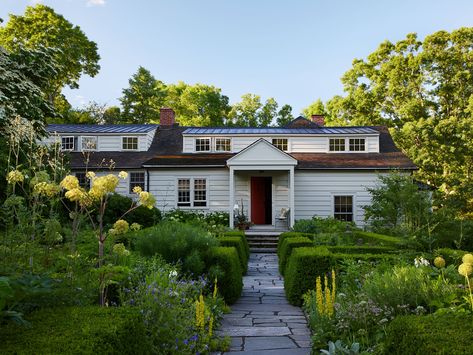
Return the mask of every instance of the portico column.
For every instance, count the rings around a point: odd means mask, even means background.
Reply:
[[[234,168],[230,165],[229,178],[229,225],[232,230],[234,227],[234,205],[235,201],[234,194],[235,193],[234,188]]]
[[[290,208],[290,212],[289,216],[290,220],[290,227],[292,228],[294,224],[295,210],[295,200],[294,193],[295,189],[294,176],[294,167],[292,166],[289,171],[289,188]]]

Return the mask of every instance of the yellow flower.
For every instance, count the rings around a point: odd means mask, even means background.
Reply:
[[[130,254],[130,253],[125,247],[123,243],[118,243],[113,246],[113,253],[117,254],[119,256],[129,256]]]
[[[118,177],[122,179],[126,179],[128,177],[128,173],[124,171],[120,171],[118,175]]]
[[[472,264],[466,263],[462,263],[458,268],[458,270],[459,274],[465,277],[467,277],[473,272],[473,268]]]
[[[205,304],[204,299],[202,293],[199,298],[199,300],[196,300],[196,326],[199,330],[203,331],[205,326]]]
[[[95,179],[96,175],[93,171],[90,171],[86,173],[86,177],[90,180],[91,180]]]
[[[465,263],[472,264],[473,266],[473,255],[471,254],[465,254],[462,258],[463,263]]]
[[[115,230],[115,234],[123,234],[127,232],[129,228],[129,225],[127,221],[121,219],[119,220],[118,220],[114,223],[113,228]]]
[[[69,191],[74,189],[79,188],[79,182],[76,176],[68,175],[61,181],[60,186],[63,188]]]
[[[139,203],[144,206],[150,209],[152,209],[154,206],[156,201],[153,195],[148,192],[144,191],[143,191],[139,193]]]
[[[13,184],[17,183],[25,181],[24,180],[24,176],[21,172],[17,170],[14,170],[9,172],[6,179],[9,184]]]
[[[100,200],[106,193],[106,191],[102,184],[99,184],[95,182],[94,183],[92,187],[89,192],[90,197],[95,200]]]
[[[319,275],[316,279],[316,300],[317,310],[319,314],[319,315],[323,315],[325,310],[324,307],[322,288],[322,285],[320,276]]]
[[[142,188],[140,186],[136,186],[133,188],[133,192],[137,194],[140,194],[142,192]]]
[[[112,174],[109,174],[105,176],[98,179],[103,179],[103,185],[107,193],[108,192],[114,192],[116,188],[118,185],[119,181],[118,177]]]
[[[439,256],[434,259],[434,265],[438,268],[444,268],[446,263],[444,259],[440,256]]]
[[[130,226],[130,229],[134,231],[140,230],[141,229],[141,225],[135,222],[136,223],[132,223]]]
[[[74,202],[79,202],[79,204],[83,206],[87,206],[90,205],[91,201],[88,195],[83,189],[78,187],[70,190],[66,192],[65,197],[71,201]]]
[[[58,194],[60,190],[59,186],[53,183],[41,182],[40,182],[33,186],[33,192],[38,195],[41,195],[49,197],[53,197]]]

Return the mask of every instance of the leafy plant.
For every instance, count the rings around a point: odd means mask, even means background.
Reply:
[[[320,351],[322,354],[333,355],[338,355],[347,354],[352,355],[359,354],[360,347],[360,343],[353,343],[350,347],[347,345],[343,344],[341,340],[337,340],[335,343],[331,341],[328,342],[328,350],[323,349]]]

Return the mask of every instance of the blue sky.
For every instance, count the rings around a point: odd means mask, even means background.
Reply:
[[[82,77],[79,90],[66,89],[65,94],[73,105],[79,106],[91,100],[110,105],[118,104],[122,89],[128,85],[128,80],[140,65],[150,70],[156,78],[168,83],[180,81],[210,84],[222,88],[222,92],[230,98],[230,102],[237,102],[242,94],[250,92],[261,95],[263,99],[274,97],[280,105],[291,104],[295,115],[317,98],[325,100],[342,92],[340,77],[351,65],[353,58],[365,58],[384,40],[396,41],[415,31],[421,38],[438,30],[450,31],[460,27],[473,25],[473,0],[390,0],[195,0],[46,0],[42,1],[20,0],[0,0],[0,17],[7,21],[8,13],[21,14],[27,5],[41,2],[52,7],[75,25],[79,25],[89,38],[97,43],[101,57],[101,71],[95,78]]]

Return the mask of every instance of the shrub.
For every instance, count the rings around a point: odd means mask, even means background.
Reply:
[[[290,238],[305,237],[311,240],[316,236],[314,235],[309,233],[293,232],[286,232],[279,235],[277,250],[279,256],[280,249],[285,239]]]
[[[244,231],[239,231],[235,230],[233,231],[228,231],[224,233],[224,236],[233,237],[233,236],[237,236],[241,238],[244,245],[246,255],[248,260],[250,255],[250,250],[248,242],[245,234]]]
[[[320,246],[322,247],[303,247],[295,249],[292,254],[285,271],[284,285],[286,297],[291,304],[298,306],[302,305],[302,295],[308,290],[315,287],[315,281],[317,276],[322,275],[333,267],[335,266],[333,257],[326,247]]]
[[[242,272],[245,275],[247,271],[248,259],[244,244],[242,238],[239,236],[233,236],[235,237],[227,236],[223,236],[218,238],[219,241],[221,246],[233,247],[237,250],[241,266]]]
[[[387,329],[387,334],[385,342],[385,354],[472,354],[473,333],[471,330],[473,326],[473,317],[468,314],[446,314],[435,314],[423,316],[403,316],[395,318],[390,324]]]
[[[280,249],[278,250],[279,266],[280,274],[284,275],[285,268],[288,260],[294,248],[302,247],[306,247],[313,246],[313,242],[306,237],[296,237],[292,238],[288,238],[284,239]]]
[[[347,222],[341,221],[331,217],[327,218],[314,217],[311,219],[302,219],[295,221],[293,229],[296,232],[308,233],[313,234],[328,233],[337,234],[341,235],[347,231],[355,228],[354,222]]]
[[[401,248],[406,246],[406,241],[400,238],[368,232],[360,231],[353,231],[353,235],[356,241],[361,241],[364,243],[371,245],[377,245],[384,246]]]
[[[214,277],[218,277],[218,282],[221,286],[220,291],[225,300],[228,304],[232,304],[237,301],[241,294],[243,285],[242,278],[242,273],[237,251],[234,247],[214,247],[211,252],[211,262],[212,266],[209,272],[209,276],[213,279]]]
[[[327,246],[329,251],[335,254],[384,254],[391,253],[395,252],[392,247],[384,246],[354,246],[348,245],[350,246],[341,245],[343,246]]]
[[[135,232],[132,236],[137,249],[144,256],[148,256],[161,255],[165,261],[172,263],[182,262],[182,271],[191,273],[195,276],[200,275],[209,268],[210,249],[218,244],[218,240],[205,230],[199,227],[177,222],[167,221],[155,226]]]
[[[445,260],[448,266],[449,264],[460,265],[462,262],[462,256],[470,252],[459,250],[458,250],[446,248],[442,248],[440,249],[436,249],[434,253],[435,256],[442,256]]]
[[[106,211],[104,215],[104,225],[112,225],[129,209],[132,204],[132,198],[115,193],[109,197]],[[149,227],[158,223],[161,219],[161,212],[156,208],[149,209],[144,206],[140,206],[133,211],[127,214],[123,219],[127,221],[130,225],[133,223],[137,223],[144,227]]]
[[[143,321],[138,310],[122,307],[117,308],[89,306],[90,307],[76,307],[43,309],[32,314],[28,319],[32,327],[19,326],[14,324],[1,328],[2,340],[2,353],[10,353],[35,354],[39,353],[50,354],[80,354],[114,354],[118,353],[129,354],[150,353],[151,348],[146,333]]]

